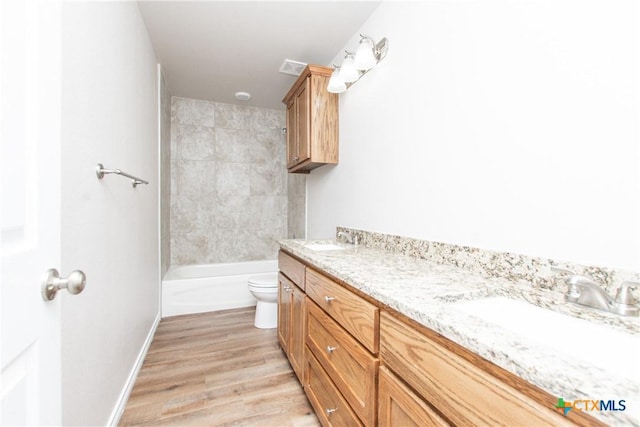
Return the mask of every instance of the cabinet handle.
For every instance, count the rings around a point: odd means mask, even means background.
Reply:
[[[326,349],[327,352],[331,354],[331,353],[337,349],[337,347],[329,346],[327,346]]]
[[[329,416],[337,410],[337,408],[326,408],[325,411],[327,416]]]
[[[294,162],[295,161],[298,161],[300,159],[298,158],[300,157],[297,156],[293,157]]]
[[[324,299],[326,303],[330,303],[332,301],[336,299],[334,297],[326,296],[325,295]]]

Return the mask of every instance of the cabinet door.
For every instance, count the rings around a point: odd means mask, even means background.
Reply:
[[[311,78],[309,77],[296,93],[295,102],[297,110],[296,118],[297,128],[297,159],[296,163],[302,162],[310,158],[310,129],[311,127],[309,109],[310,111],[310,92],[309,87]]]
[[[448,426],[449,424],[389,371],[384,367],[380,367],[379,378],[379,425],[391,427],[407,427]]]
[[[303,373],[304,367],[304,353],[306,329],[306,325],[305,294],[296,286],[292,284],[291,315],[291,339],[289,343],[289,360],[300,382],[304,382],[304,377]]]
[[[281,346],[287,355],[288,354],[291,337],[291,299],[293,284],[281,273],[279,274],[278,299],[278,323],[277,327],[278,337]]]
[[[297,164],[298,150],[298,144],[297,140],[298,136],[298,127],[296,115],[297,113],[296,99],[295,98],[287,105],[286,118],[286,128],[287,150],[287,168],[291,168]]]

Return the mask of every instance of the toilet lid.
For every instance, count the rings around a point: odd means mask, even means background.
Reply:
[[[277,287],[277,273],[276,272],[272,273],[268,273],[251,276],[248,279],[249,284],[256,287]]]

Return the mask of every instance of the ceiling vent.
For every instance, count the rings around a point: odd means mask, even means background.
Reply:
[[[306,63],[295,61],[289,59],[285,59],[279,68],[279,72],[295,76],[299,76],[307,65]]]

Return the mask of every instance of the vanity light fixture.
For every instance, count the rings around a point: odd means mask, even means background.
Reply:
[[[360,72],[356,68],[354,64],[354,54],[345,50],[346,55],[344,60],[340,68],[340,73],[339,75],[345,83],[352,83],[360,78]]]
[[[377,44],[372,38],[362,34],[360,34],[361,39],[355,54],[347,51],[343,62],[341,66],[334,66],[335,70],[332,74],[327,87],[327,90],[332,93],[341,93],[345,91],[365,74],[382,60],[386,56],[388,48],[388,39],[383,38]]]
[[[332,93],[341,93],[346,91],[347,87],[345,82],[340,76],[340,67],[334,65],[334,70],[332,74],[328,83],[327,90]]]

